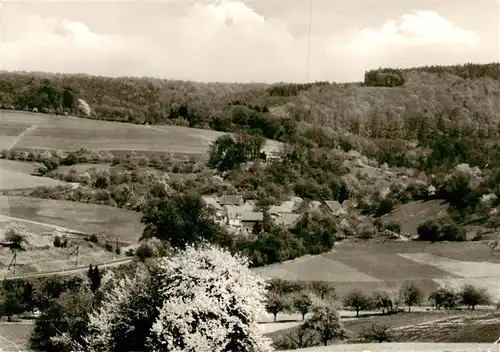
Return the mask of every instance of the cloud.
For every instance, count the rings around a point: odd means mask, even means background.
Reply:
[[[435,12],[417,11],[401,16],[398,20],[389,20],[375,28],[365,28],[353,33],[345,33],[333,26],[329,32],[313,33],[311,40],[311,57],[308,59],[308,37],[294,35],[285,21],[274,17],[264,17],[244,3],[236,1],[220,1],[211,4],[203,3],[189,4],[190,10],[172,18],[166,16],[152,24],[147,36],[144,30],[132,34],[108,33],[91,28],[80,20],[55,15],[44,17],[9,4],[3,7],[4,31],[1,57],[3,68],[11,70],[33,70],[67,72],[83,72],[102,75],[157,76],[168,78],[210,81],[304,81],[307,77],[307,64],[310,63],[311,79],[349,81],[362,79],[364,70],[378,66],[411,65],[454,63],[460,56],[460,61],[483,60],[473,48],[478,48],[481,43],[480,38],[472,31],[460,28]],[[155,13],[155,20],[162,17]],[[135,26],[131,19],[130,26]]]
[[[479,45],[480,39],[473,31],[460,28],[453,23],[440,16],[438,13],[430,11],[413,11],[413,13],[403,15],[398,21],[392,20],[387,21],[383,25],[376,29],[366,28],[360,31],[363,46],[368,43],[374,45],[389,45],[416,46],[430,44],[455,45]]]

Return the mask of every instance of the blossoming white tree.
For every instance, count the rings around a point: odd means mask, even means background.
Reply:
[[[152,269],[139,271],[122,279],[105,278],[106,293],[100,308],[91,314],[89,328],[90,334],[87,338],[87,351],[102,352],[115,351],[118,345],[127,341],[127,343],[143,341],[147,346],[142,349],[151,351],[216,352],[242,351],[263,352],[272,351],[270,340],[262,336],[257,325],[258,314],[264,314],[265,282],[249,270],[247,260],[211,245],[204,245],[198,248],[188,247],[174,256],[161,258]]]
[[[247,260],[243,257],[233,256],[228,252],[213,246],[208,246],[200,250],[190,247],[180,255],[170,258],[160,259],[159,266],[163,271],[163,295],[165,299],[158,318],[153,325],[149,343],[152,351],[188,351],[197,352],[254,351],[259,352],[272,351],[270,340],[265,338],[260,334],[257,322],[258,315],[265,314],[264,304],[266,287],[265,281],[257,276],[249,270]]]

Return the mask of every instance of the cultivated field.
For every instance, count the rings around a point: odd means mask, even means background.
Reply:
[[[107,206],[65,201],[12,196],[0,196],[0,215],[4,215],[39,222],[48,225],[60,226],[90,234],[94,233],[104,235],[111,238],[113,240],[118,239],[124,242],[136,243],[142,233],[143,226],[140,222],[142,214],[134,212]]]
[[[73,151],[82,148],[94,150],[153,152],[167,152],[175,154],[192,155],[206,154],[207,150],[211,142],[225,133],[209,130],[197,129],[174,126],[156,126],[136,125],[127,123],[103,121],[63,116],[59,116],[4,110],[0,112],[1,149],[29,149]],[[281,144],[270,141],[264,149],[274,149]]]
[[[32,176],[31,174],[34,169],[34,164],[31,163],[0,159],[0,190],[13,190],[31,188],[42,186],[53,186],[62,184],[66,184],[64,182],[45,177]],[[4,137],[0,137],[1,140]]]
[[[397,290],[406,280],[412,280],[421,287],[424,292],[428,293],[442,285],[458,287],[467,282],[476,283],[480,286],[487,287],[494,300],[500,300],[500,253],[492,252],[486,243],[480,242],[451,243],[393,242],[394,243],[346,244],[336,244],[335,251],[315,256],[308,256],[292,261],[251,270],[265,277],[276,277],[287,279],[306,281],[319,280],[334,282],[338,295],[342,296],[353,288],[358,288],[368,293],[381,289],[390,291]]]

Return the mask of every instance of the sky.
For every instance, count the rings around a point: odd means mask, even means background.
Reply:
[[[342,82],[362,81],[365,70],[380,67],[407,67],[427,65],[443,65],[470,62],[484,63],[500,61],[500,0],[438,1],[366,0],[362,1],[306,0],[216,1],[113,1],[79,1],[3,0],[1,11],[0,69],[93,74],[107,76],[151,76],[170,79],[228,82],[279,82],[333,81]]]

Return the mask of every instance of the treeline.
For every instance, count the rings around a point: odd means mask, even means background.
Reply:
[[[317,87],[326,86],[330,85],[331,83],[327,81],[319,81],[317,82],[301,84],[283,83],[273,85],[265,90],[271,96],[275,96],[288,97],[297,95],[300,91],[307,90],[313,87]]]
[[[465,79],[474,79],[484,77],[488,77],[496,80],[500,78],[500,63],[481,64],[467,63],[462,65],[458,65],[438,66],[434,65],[430,66],[415,67],[404,69],[382,68],[366,71],[364,78],[364,83],[366,86],[381,87],[395,87],[404,85],[406,81],[406,73],[411,71],[420,73],[422,72],[440,75],[447,74],[453,75]]]

